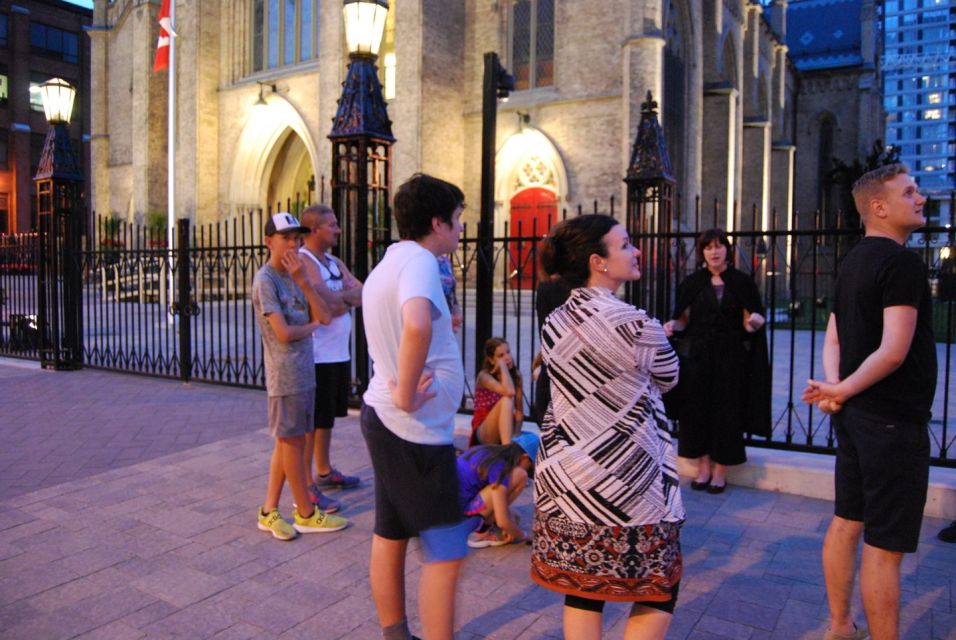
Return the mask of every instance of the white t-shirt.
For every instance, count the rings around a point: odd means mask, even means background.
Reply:
[[[436,256],[414,241],[402,241],[390,246],[381,262],[370,273],[364,285],[362,298],[364,324],[369,352],[373,362],[373,376],[363,397],[366,404],[373,407],[384,425],[397,436],[411,442],[431,445],[452,443],[455,417],[464,389],[464,371],[460,353],[452,329],[450,313],[442,290]],[[396,379],[398,352],[402,329],[402,305],[412,298],[427,298],[432,304],[432,334],[425,365],[435,373],[431,389],[438,395],[410,414],[394,406],[387,381]]]
[[[318,327],[313,333],[313,358],[315,363],[334,363],[347,362],[351,359],[349,350],[352,319],[351,312],[347,312],[332,319],[329,324]],[[312,260],[329,290],[333,292],[341,292],[343,288],[343,274],[331,254],[326,252],[325,257],[330,267],[325,266],[304,246],[299,249],[300,254]]]

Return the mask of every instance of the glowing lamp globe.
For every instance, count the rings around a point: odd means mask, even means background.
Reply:
[[[351,55],[368,56],[377,56],[382,39],[388,8],[388,0],[345,0],[343,9],[348,50]]]
[[[76,91],[69,83],[59,78],[52,78],[39,86],[46,119],[50,124],[68,124],[72,114]]]

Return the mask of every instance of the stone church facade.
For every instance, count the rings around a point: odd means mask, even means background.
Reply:
[[[878,95],[874,111],[858,95],[863,76],[876,70],[855,72],[854,82],[804,83],[787,47],[787,14],[803,3],[831,4],[837,0],[614,0],[598,3],[575,0],[391,0],[385,42],[379,59],[394,136],[392,179],[395,186],[419,170],[462,185],[473,220],[479,211],[482,65],[484,52],[497,51],[505,67],[515,75],[519,86],[498,109],[495,191],[497,228],[529,212],[538,218],[597,199],[605,210],[610,196],[623,203],[624,176],[647,90],[657,99],[681,199],[682,228],[694,225],[697,198],[709,215],[717,202],[719,225],[734,229],[771,228],[776,208],[779,227],[789,226],[789,213],[816,189],[803,168],[804,158],[817,158],[820,139],[813,137],[820,109],[842,109],[852,98],[856,106],[837,118],[851,148],[863,149],[880,131]],[[304,200],[328,199],[331,147],[327,138],[347,67],[341,3],[310,0],[177,0],[178,65],[176,211],[196,223],[213,222],[299,195]],[[159,1],[95,0],[92,39],[92,209],[137,222],[166,209],[166,72],[152,73]],[[849,0],[864,19],[872,22],[873,0]]]

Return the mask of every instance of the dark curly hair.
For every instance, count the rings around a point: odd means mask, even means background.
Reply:
[[[439,218],[442,222],[449,224],[456,209],[464,204],[464,195],[460,188],[448,182],[425,174],[417,173],[399,187],[394,198],[394,214],[400,238],[404,240],[419,240],[432,232],[432,218]]]
[[[612,228],[620,223],[613,217],[602,214],[588,214],[569,219],[553,226],[547,237],[542,240],[539,250],[541,270],[548,275],[558,275],[569,287],[580,287],[585,285],[590,275],[590,255],[596,254],[602,257],[607,257],[607,250],[603,238]]]

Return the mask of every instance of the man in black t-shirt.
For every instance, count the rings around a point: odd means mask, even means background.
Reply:
[[[936,351],[931,322],[931,301],[926,270],[918,255],[903,246],[911,233],[926,224],[922,211],[925,200],[904,164],[893,164],[868,172],[854,184],[853,195],[867,232],[840,264],[833,309],[829,318],[823,350],[825,381],[809,380],[802,399],[831,414],[838,443],[835,476],[835,514],[824,540],[823,561],[831,619],[826,639],[866,638],[866,631],[855,626],[850,609],[857,551],[862,533],[861,595],[873,639],[898,638],[900,565],[904,553],[916,551],[928,484],[929,442],[927,426],[936,385]]]

